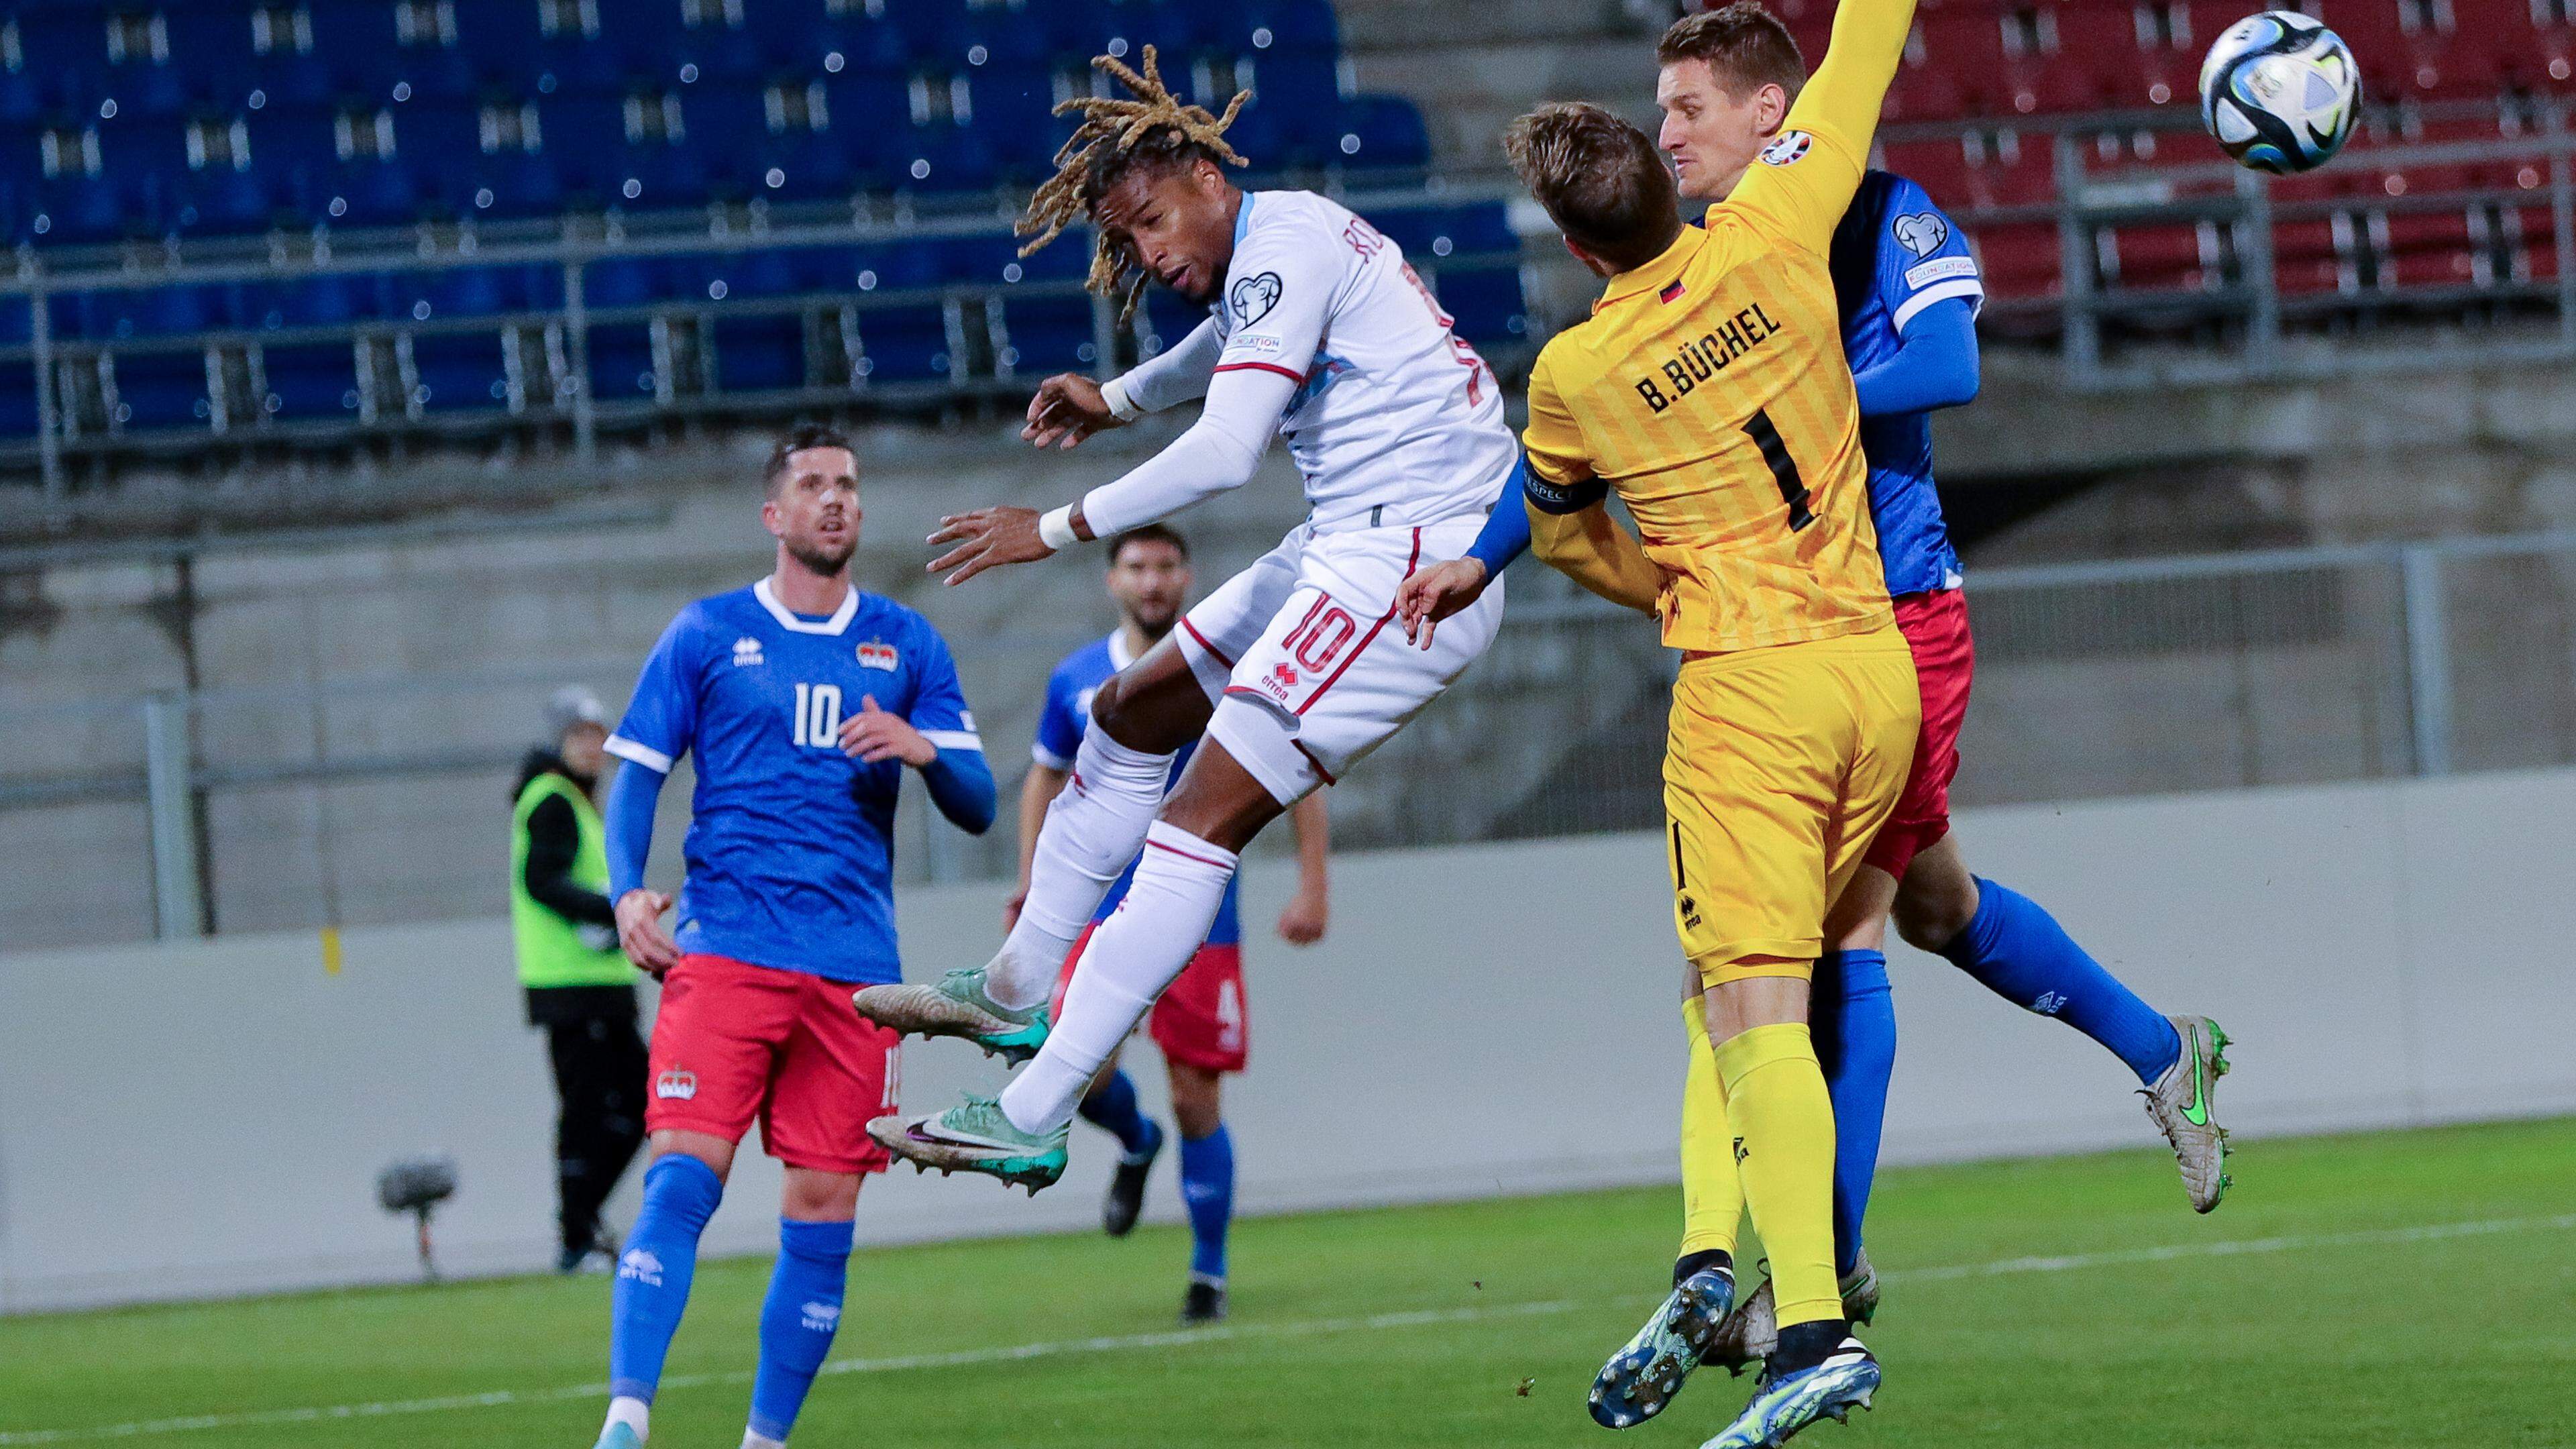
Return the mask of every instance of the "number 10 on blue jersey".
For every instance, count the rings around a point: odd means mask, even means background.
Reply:
[[[842,719],[842,695],[839,686],[831,684],[812,684],[796,683],[791,730],[792,742],[798,746],[838,749],[838,733]]]

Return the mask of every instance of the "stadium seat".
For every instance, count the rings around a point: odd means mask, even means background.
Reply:
[[[1087,296],[1006,297],[1003,314],[1009,343],[1001,360],[1005,369],[1016,374],[1037,375],[1092,369],[1097,361],[1093,304]]]
[[[37,431],[39,418],[34,369],[31,363],[0,363],[0,437],[15,439],[33,437]]]
[[[266,386],[265,408],[269,416],[280,423],[355,422],[359,404],[354,350],[347,341],[320,344],[270,345],[261,348],[262,375]]]
[[[593,399],[603,404],[650,402],[656,397],[658,379],[650,324],[642,321],[591,325],[587,338],[590,386]]]
[[[207,357],[203,350],[167,352],[132,352],[120,350],[112,355],[111,364],[116,390],[115,426],[121,431],[153,431],[206,426],[211,413],[207,385]]]
[[[1463,267],[1439,271],[1430,281],[1443,309],[1451,314],[1456,335],[1478,344],[1501,344],[1523,337],[1529,329],[1518,267]]]
[[[720,392],[737,394],[799,390],[806,386],[804,328],[800,313],[764,314],[718,317],[712,326],[716,385]]]
[[[414,404],[425,413],[447,413],[499,410],[509,405],[508,371],[500,335],[496,332],[413,334],[409,340],[415,381]]]
[[[1430,162],[1430,144],[1419,111],[1408,101],[1395,96],[1365,95],[1346,103],[1342,109],[1340,134],[1335,142],[1336,163],[1348,168],[1381,171],[1418,171]]]
[[[952,378],[952,354],[944,308],[937,305],[903,305],[862,309],[858,317],[864,372],[871,384],[945,382]]]
[[[2055,222],[2016,222],[1982,224],[1972,235],[1988,296],[1997,298],[2027,299],[2057,296],[2060,290],[2060,240]]]

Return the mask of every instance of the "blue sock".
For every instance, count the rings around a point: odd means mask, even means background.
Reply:
[[[1896,1048],[1896,1021],[1883,950],[1855,949],[1826,953],[1817,963],[1811,1008],[1811,1033],[1830,1094],[1836,1133],[1833,1204],[1837,1273],[1846,1276],[1854,1269],[1862,1243],[1862,1228],[1877,1161]]]
[[[759,1363],[752,1390],[748,1427],[752,1434],[784,1442],[831,1347],[839,1323],[853,1234],[852,1222],[807,1222],[781,1219],[780,1249],[762,1311]]]
[[[1113,1134],[1131,1158],[1159,1142],[1159,1129],[1141,1113],[1136,1088],[1131,1078],[1121,1069],[1113,1072],[1105,1083],[1085,1095],[1078,1107],[1079,1114],[1084,1120]]]
[[[2035,1013],[2059,1017],[2118,1055],[2144,1083],[2152,1084],[2181,1054],[2180,1036],[2169,1020],[2154,1010],[2084,951],[2046,910],[2019,893],[1978,877],[1979,905],[1967,928],[1939,953],[1994,992]]]
[[[1191,1266],[1193,1276],[1221,1283],[1227,1272],[1227,1236],[1231,1220],[1235,1173],[1230,1135],[1222,1123],[1213,1133],[1198,1139],[1182,1138],[1180,1148],[1181,1190],[1191,1224],[1194,1244]]]
[[[625,1241],[613,1287],[610,1362],[610,1396],[653,1400],[671,1340],[686,1309],[699,1237],[722,1196],[723,1182],[706,1163],[682,1153],[670,1153],[656,1160],[644,1175],[642,1205]]]

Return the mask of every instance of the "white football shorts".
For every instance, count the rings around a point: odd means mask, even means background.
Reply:
[[[1404,579],[1423,565],[1464,556],[1485,521],[1473,515],[1425,527],[1389,526],[1316,533],[1305,525],[1183,615],[1180,648],[1216,707],[1206,730],[1283,805],[1293,804],[1321,784],[1333,783],[1439,696],[1493,642],[1503,613],[1504,582],[1496,578],[1474,606],[1438,624],[1428,651],[1415,646],[1394,614],[1396,591]]]

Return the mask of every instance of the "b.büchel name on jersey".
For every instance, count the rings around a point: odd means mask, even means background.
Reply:
[[[1755,302],[1715,329],[1683,344],[1675,355],[1660,364],[1657,372],[1635,379],[1633,387],[1652,412],[1659,413],[1739,357],[1783,329]]]

